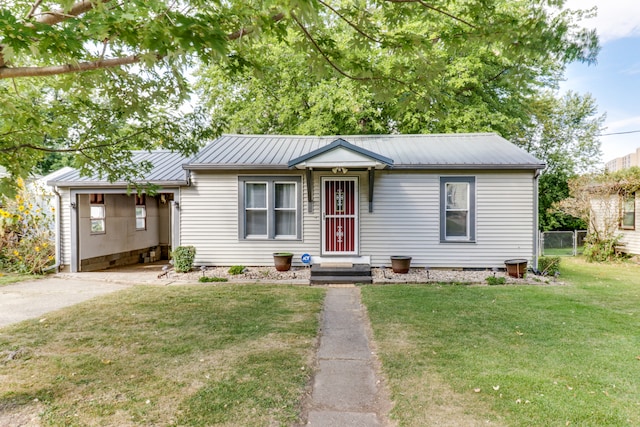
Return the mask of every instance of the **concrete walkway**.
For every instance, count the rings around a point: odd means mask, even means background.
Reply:
[[[386,426],[390,425],[386,415],[391,406],[385,389],[377,374],[378,362],[370,346],[368,336],[369,322],[361,303],[360,290],[354,286],[329,287],[324,304],[321,338],[316,360],[317,370],[313,383],[311,395],[306,404],[308,426],[321,427],[337,426],[363,427]]]
[[[101,281],[84,280],[64,278],[59,278],[54,276],[37,280],[20,282],[0,287],[0,327],[26,320],[40,317],[46,313],[79,303],[95,297],[127,288],[131,285]]]

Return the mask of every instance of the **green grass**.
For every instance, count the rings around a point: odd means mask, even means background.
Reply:
[[[33,280],[39,278],[40,276],[29,275],[21,274],[9,273],[0,271],[0,286],[28,280]]]
[[[135,287],[47,315],[45,320],[37,319],[0,330],[0,412],[41,414],[42,425],[58,426],[109,425],[177,425],[186,426],[241,425],[245,426],[288,425],[297,420],[300,402],[311,371],[309,365],[314,349],[323,294],[323,289],[283,286],[254,286],[220,285],[184,287]]]
[[[573,256],[573,248],[544,248],[543,251],[543,256]]]
[[[375,286],[362,288],[363,299],[368,309],[384,370],[388,377],[395,406],[392,416],[403,426],[437,425],[439,413],[451,425],[477,425],[490,421],[511,426],[631,426],[640,425],[640,283],[640,266],[631,264],[602,265],[585,263],[581,258],[565,258],[561,265],[561,279],[569,284],[552,286]]]

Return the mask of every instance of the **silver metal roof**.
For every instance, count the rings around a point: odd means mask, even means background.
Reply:
[[[134,151],[132,159],[135,164],[147,161],[153,165],[152,169],[141,179],[141,182],[147,182],[158,185],[187,185],[187,172],[183,169],[182,164],[189,160],[184,155],[167,150],[155,150],[151,152],[145,151]],[[55,177],[47,182],[49,185],[64,186],[92,186],[96,185],[105,186],[125,186],[129,183],[120,181],[111,183],[96,176],[81,176],[78,170],[74,170]]]
[[[184,169],[237,169],[241,168],[262,169],[287,169],[289,162],[328,145],[340,138],[355,146],[392,160],[394,169],[541,169],[545,166],[543,162],[495,133],[474,133],[470,134],[382,135],[324,136],[237,135],[223,135],[206,146],[194,157],[184,165]]]

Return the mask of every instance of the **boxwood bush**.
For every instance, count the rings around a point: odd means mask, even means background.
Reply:
[[[181,273],[188,272],[192,269],[194,260],[195,259],[196,249],[194,246],[180,246],[172,251],[172,257],[174,261],[174,267],[176,271]]]

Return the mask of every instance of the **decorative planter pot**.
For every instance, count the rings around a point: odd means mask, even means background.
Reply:
[[[507,273],[510,277],[519,278],[523,278],[527,270],[527,259],[512,259],[510,260],[506,260],[505,262]]]
[[[293,254],[288,252],[273,253],[274,263],[277,271],[288,271],[291,267],[292,260]]]
[[[405,274],[409,272],[410,266],[411,261],[412,257],[406,256],[390,256],[393,273]]]

